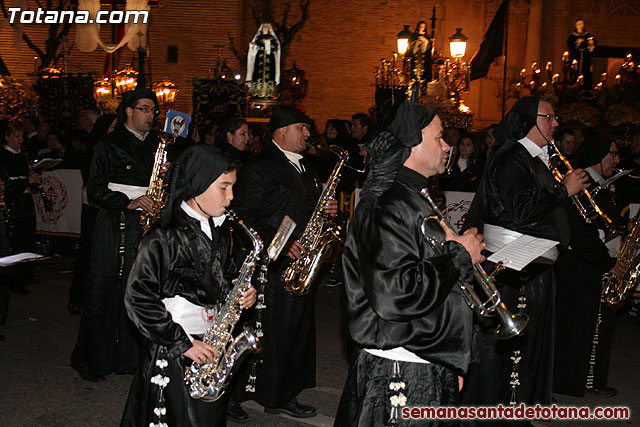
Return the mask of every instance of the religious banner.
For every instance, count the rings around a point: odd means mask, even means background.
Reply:
[[[459,232],[465,220],[472,201],[474,197],[475,193],[465,192],[445,191],[444,193],[446,198],[447,204],[445,211],[443,213],[454,231]]]
[[[244,117],[246,114],[246,93],[245,89],[239,81],[233,80],[226,80],[220,77],[213,79],[193,79],[193,120],[196,125],[201,126],[213,123],[218,124],[236,117]]]
[[[188,136],[189,127],[191,120],[191,116],[188,114],[180,112],[175,110],[169,109],[166,114],[165,124],[163,129],[165,133],[178,136],[185,138]]]
[[[52,209],[45,209],[41,194],[37,192],[33,193],[34,202],[36,207],[36,215],[37,231],[48,233],[80,234],[81,230],[82,188],[82,177],[79,169],[61,169],[52,171],[43,172],[41,184],[42,191],[50,203]]]
[[[54,127],[71,127],[75,126],[78,114],[82,110],[95,110],[96,106],[96,102],[93,95],[94,86],[94,78],[89,75],[76,75],[69,74],[62,76],[55,76],[45,75],[39,78],[36,83],[35,88],[38,95],[40,112],[42,117]]]

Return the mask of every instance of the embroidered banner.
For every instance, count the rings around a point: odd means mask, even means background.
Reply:
[[[37,232],[55,233],[80,234],[81,230],[82,188],[82,179],[80,170],[72,169],[62,169],[42,173],[42,190],[51,204],[51,210],[45,210],[40,194],[36,192],[33,196],[36,209]]]

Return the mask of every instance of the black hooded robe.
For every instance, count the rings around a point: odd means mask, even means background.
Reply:
[[[87,185],[88,198],[100,207],[94,229],[90,279],[87,306],[82,319],[88,341],[81,360],[86,360],[89,370],[93,373],[103,375],[113,373],[133,373],[138,361],[140,337],[124,311],[124,291],[128,275],[136,255],[143,231],[139,223],[141,211],[126,209],[131,199],[123,193],[110,190],[108,184],[113,183],[144,187],[149,185],[157,142],[149,135],[143,142],[120,123],[115,130],[104,138],[95,148],[89,181]],[[121,240],[123,240],[124,253],[120,254]],[[121,231],[121,219],[125,228]]]
[[[506,270],[497,275],[497,282],[503,300],[510,311],[517,312],[521,296],[526,296],[526,306],[522,311],[530,316],[529,323],[521,336],[499,341],[492,335],[497,323],[494,319],[478,318],[477,331],[473,349],[473,356],[462,392],[462,403],[474,405],[508,404],[512,398],[511,377],[516,350],[520,357],[517,368],[519,384],[516,388],[515,402],[551,404],[553,369],[555,306],[555,281],[552,265],[531,263],[521,272]],[[547,167],[539,157],[532,157],[523,145],[512,138],[505,143],[511,147],[495,155],[485,172],[471,207],[464,228],[472,226],[481,228],[483,224],[493,224],[528,235],[559,241],[559,249],[566,248],[569,241],[569,229],[566,208],[570,203],[565,186],[558,185]]]
[[[210,328],[227,298],[231,287],[231,282],[238,274],[237,262],[242,254],[233,243],[231,227],[227,221],[216,226],[214,217],[193,218],[182,206],[183,202],[194,199],[199,209],[206,213],[195,198],[206,192],[217,178],[236,167],[232,159],[220,150],[206,145],[197,145],[189,148],[176,159],[168,173],[170,196],[162,215],[162,220],[148,231],[143,238],[126,286],[124,301],[128,315],[145,339],[141,362],[133,381],[121,423],[122,426],[142,426],[153,425],[192,426],[225,425],[229,393],[224,392],[215,402],[206,402],[191,397],[185,382],[185,370],[193,362],[183,354],[193,346],[188,333],[195,339],[203,340],[202,334]],[[201,227],[211,230],[211,238]]]
[[[237,273],[231,255],[231,233],[226,223],[216,229],[217,235],[214,259],[212,256],[212,242],[200,228],[200,223],[181,211],[173,215],[171,222],[167,227],[153,227],[143,238],[129,278],[125,295],[125,305],[130,317],[145,338],[141,363],[134,377],[122,420],[121,426],[148,426],[150,422],[159,422],[159,417],[153,412],[157,408],[167,408],[162,420],[171,426],[226,426],[226,413],[229,393],[224,393],[220,399],[214,402],[206,402],[190,397],[184,381],[186,367],[191,365],[191,360],[182,355],[193,346],[186,333],[179,323],[175,322],[163,304],[162,299],[180,296],[199,306],[215,306],[219,309],[224,302],[229,288],[228,281]],[[160,387],[151,380],[158,375],[165,376],[171,379],[161,394]],[[159,361],[166,361],[166,368],[158,366]],[[209,274],[205,276],[205,269],[210,269]]]
[[[315,307],[315,289],[303,296],[295,296],[286,292],[280,276],[291,260],[282,252],[279,257],[269,265],[268,282],[265,287],[265,308],[262,314],[262,362],[257,365],[255,393],[246,396],[266,407],[278,408],[283,406],[305,389],[315,387],[316,362]],[[235,198],[232,205],[237,214],[260,235],[267,249],[285,215],[289,216],[296,224],[292,237],[297,238],[301,235],[309,220],[322,190],[321,182],[308,162],[300,160],[306,171],[300,174],[273,142],[268,142],[261,156],[244,168],[235,189]]]
[[[426,200],[418,194],[428,183],[427,178],[412,170],[402,167],[394,183],[381,197],[378,204],[372,207],[363,202],[357,208],[347,236],[342,258],[349,312],[349,329],[351,337],[361,348],[386,350],[402,346],[431,364],[399,362],[400,377],[405,384],[406,406],[456,405],[458,396],[458,375],[465,372],[469,362],[472,331],[472,312],[463,299],[461,288],[456,284],[458,279],[472,280],[470,257],[466,250],[456,242],[447,242],[440,252],[430,245],[421,230],[423,218],[436,214]],[[372,355],[360,349],[357,361],[351,366],[336,418],[335,426],[384,426],[391,415],[389,381],[392,376],[393,361]],[[437,237],[442,241],[444,237],[441,228]],[[404,425],[405,420],[397,419],[399,425]]]

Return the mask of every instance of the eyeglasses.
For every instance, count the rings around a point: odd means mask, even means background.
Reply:
[[[550,114],[537,114],[538,117],[545,117],[549,122],[553,120],[551,119],[556,119],[554,120],[558,121],[558,117]]]
[[[145,107],[131,107],[132,109],[136,109],[146,114],[153,112],[155,114],[159,114],[159,110],[157,108],[153,107],[149,107],[143,106]]]

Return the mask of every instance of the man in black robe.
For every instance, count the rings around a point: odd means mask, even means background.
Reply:
[[[87,190],[87,197],[99,207],[94,230],[87,304],[82,316],[80,337],[72,356],[72,365],[84,379],[91,381],[103,380],[109,373],[126,374],[133,373],[137,365],[139,351],[140,335],[125,314],[123,297],[125,285],[143,232],[140,222],[141,211],[152,212],[153,202],[145,195],[153,168],[157,139],[149,134],[158,111],[156,95],[149,89],[143,88],[126,92],[118,108],[116,129],[95,146]]]
[[[237,161],[219,149],[203,144],[199,144],[187,149],[173,164],[169,174],[171,196],[160,225],[152,227],[143,239],[129,277],[125,294],[125,305],[129,316],[145,339],[142,361],[132,384],[121,425],[134,427],[151,425],[190,426],[225,426],[229,390],[213,403],[190,397],[190,388],[184,383],[185,368],[191,365],[192,361],[203,364],[219,360],[212,343],[203,341],[203,337],[212,326],[214,319],[220,320],[221,311],[241,267],[236,261],[240,246],[233,237],[225,211],[233,197],[233,186],[236,180]],[[246,310],[255,303],[256,291],[251,286],[241,294],[242,301],[236,301]],[[163,412],[155,410],[163,407]]]
[[[429,236],[423,234],[422,228],[425,218],[435,214],[434,206],[419,194],[427,186],[429,178],[444,171],[449,147],[442,138],[442,124],[435,112],[421,105],[405,102],[400,107],[391,125],[365,146],[372,158],[369,175],[363,186],[362,197],[351,224],[343,252],[343,268],[348,304],[350,335],[361,349],[350,369],[336,417],[335,426],[365,426],[406,425],[401,412],[403,406],[455,405],[469,361],[472,329],[472,312],[465,302],[457,281],[472,281],[472,264],[483,260],[481,252],[484,245],[474,229],[458,237],[443,223],[429,228]],[[430,244],[430,236],[440,240],[436,245]]]
[[[482,227],[485,240],[493,252],[523,234],[558,241],[557,248],[561,250],[567,247],[570,235],[566,209],[572,209],[569,196],[575,194],[587,185],[587,175],[581,168],[566,176],[563,183],[557,183],[548,167],[548,144],[558,124],[551,103],[540,97],[526,97],[519,100],[495,130],[496,141],[490,153],[487,166],[463,228],[471,226]],[[473,357],[462,393],[463,404],[488,405],[524,403],[551,405],[555,308],[555,283],[552,264],[557,257],[558,249],[552,248],[540,262],[533,262],[521,271],[507,270],[498,275],[497,280],[504,303],[512,311],[520,311],[529,315],[530,320],[522,335],[508,340],[498,341],[493,334],[496,324],[492,319],[479,319],[478,333],[474,339]]]
[[[608,372],[612,340],[616,316],[616,310],[601,302],[603,274],[610,272],[621,278],[625,266],[611,255],[608,247],[615,248],[621,239],[617,237],[606,245],[603,240],[608,233],[597,219],[589,224],[582,218],[577,209],[568,209],[568,215],[571,232],[570,248],[563,252],[556,263],[557,295],[556,339],[554,369],[554,392],[576,396],[584,396],[586,389],[601,397],[614,397],[618,392],[613,388],[607,386]],[[619,154],[617,144],[604,141],[592,141],[582,159],[592,189],[612,175],[619,160]],[[608,188],[602,188],[594,199],[598,205],[612,221],[614,228],[620,229],[623,225]]]
[[[301,153],[305,150],[309,132],[306,118],[301,111],[288,107],[275,107],[269,125],[272,137],[259,158],[245,167],[237,186],[233,206],[239,216],[258,232],[267,248],[286,214],[297,224],[293,233],[276,260],[269,265],[268,280],[264,290],[265,306],[261,320],[264,336],[261,340],[263,362],[257,365],[255,392],[248,396],[264,406],[267,413],[282,413],[301,418],[316,416],[316,408],[298,403],[296,397],[302,390],[315,387],[316,338],[315,333],[315,289],[302,296],[292,295],[285,290],[282,275],[284,270],[292,260],[299,259],[305,250],[297,240],[303,232],[313,212],[322,190],[320,179]],[[337,203],[333,200],[326,209],[327,214],[336,215]]]

